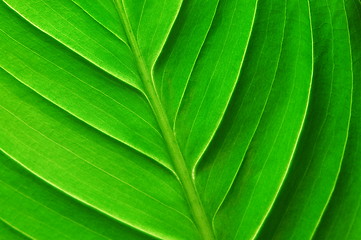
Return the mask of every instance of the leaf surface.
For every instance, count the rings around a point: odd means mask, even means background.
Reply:
[[[0,170],[0,238],[9,239],[314,239],[356,239],[360,233],[359,210],[360,201],[359,158],[360,46],[360,5],[358,0],[343,1],[329,0],[319,1],[201,0],[140,0],[112,0],[100,1],[70,0],[30,1],[4,0],[0,2]]]
[[[288,176],[278,197],[278,201],[269,217],[268,224],[264,225],[264,232],[260,235],[260,239],[271,236],[275,239],[308,239],[312,237],[319,223],[334,189],[344,154],[348,134],[351,111],[352,86],[353,82],[349,40],[346,15],[343,3],[339,1],[325,2],[310,2],[310,14],[313,30],[315,68],[313,76],[313,90],[310,101],[310,106],[304,129]],[[328,54],[324,54],[325,49],[331,49]],[[305,218],[306,212],[309,217]]]

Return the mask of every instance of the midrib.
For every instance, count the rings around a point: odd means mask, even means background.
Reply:
[[[144,85],[146,94],[147,95],[151,106],[160,128],[176,172],[181,182],[192,213],[195,224],[196,224],[202,239],[207,240],[215,240],[213,231],[209,221],[206,215],[200,199],[187,167],[183,156],[176,139],[162,104],[154,86],[152,76],[146,65],[133,32],[128,18],[123,5],[122,0],[114,0],[117,11],[121,20],[131,48],[134,54],[140,76]]]

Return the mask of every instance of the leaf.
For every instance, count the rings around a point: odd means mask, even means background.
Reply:
[[[360,197],[361,171],[359,162],[360,150],[360,129],[359,122],[360,116],[361,88],[360,84],[361,72],[357,69],[361,69],[361,50],[357,40],[361,38],[361,33],[356,27],[361,19],[361,6],[354,1],[347,1],[345,5],[350,33],[351,51],[353,66],[352,64],[354,84],[353,87],[352,110],[349,133],[341,171],[332,197],[326,211],[318,228],[315,236],[320,239],[336,239],[341,238],[352,239],[356,239],[361,235],[360,220]],[[344,224],[345,222],[350,224]]]
[[[359,219],[360,191],[359,143],[360,70],[361,10],[358,0],[288,1],[226,0],[189,1],[173,0],[116,0],[96,1],[74,0],[27,1],[3,0],[0,4],[0,150],[0,239],[11,239],[312,239],[356,239],[360,235],[361,223]]]
[[[265,232],[259,236],[261,240],[263,236],[271,236],[275,239],[310,239],[314,233],[332,194],[340,169],[347,139],[351,110],[352,84],[352,67],[349,35],[344,3],[339,1],[327,2],[310,2],[310,15],[313,26],[312,30],[314,41],[314,52],[315,58],[313,91],[305,127],[296,152],[293,165],[278,197],[278,201],[269,216],[269,225],[264,225]],[[326,48],[331,52],[327,55],[323,54]],[[303,212],[307,212],[307,218],[304,217]],[[303,231],[294,231],[295,227]]]

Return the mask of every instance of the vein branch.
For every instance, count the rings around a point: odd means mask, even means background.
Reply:
[[[138,71],[142,80],[145,90],[147,96],[156,118],[166,144],[176,172],[185,192],[193,218],[203,240],[211,240],[215,239],[213,231],[209,221],[206,215],[201,201],[193,181],[190,173],[187,168],[184,158],[174,133],[169,123],[169,121],[158,94],[154,85],[153,77],[145,62],[139,47],[124,7],[122,0],[114,0],[115,5],[127,36],[130,46],[134,54],[137,65]]]

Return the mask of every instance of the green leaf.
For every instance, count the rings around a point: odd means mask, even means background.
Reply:
[[[302,239],[357,239],[360,235],[361,176],[359,139],[361,59],[361,6],[358,0],[287,1],[229,0],[172,0],[106,0],[102,1],[68,0],[30,1],[2,0],[0,7],[0,239]]]
[[[340,174],[332,197],[326,211],[318,228],[315,236],[320,239],[338,239],[342,238],[349,239],[357,239],[361,234],[361,217],[361,211],[360,207],[361,203],[361,166],[359,163],[361,152],[360,140],[361,132],[359,121],[361,113],[361,84],[359,80],[361,77],[361,47],[358,40],[361,39],[361,32],[358,27],[361,20],[361,5],[358,5],[356,1],[346,1],[345,5],[347,15],[351,46],[353,77],[354,81],[352,103],[352,111],[350,123],[350,129],[343,161]]]
[[[294,157],[293,162],[278,198],[278,202],[274,206],[268,220],[269,224],[264,224],[264,230],[260,237],[270,236],[274,239],[310,239],[316,230],[334,189],[344,155],[348,132],[351,113],[352,81],[353,79],[349,33],[344,3],[337,1],[316,1],[310,3],[310,13],[314,43],[314,53],[313,90],[305,126]],[[329,54],[323,53],[329,50]]]

